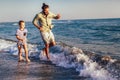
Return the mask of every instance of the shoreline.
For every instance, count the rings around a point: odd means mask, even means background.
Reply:
[[[31,63],[21,62],[17,62],[17,56],[9,55],[11,54],[7,53],[0,52],[0,79],[3,80],[69,80],[67,79],[74,80],[84,80],[84,79],[86,80],[86,78],[82,77],[80,77],[78,72],[77,72],[73,69],[66,69],[62,67],[55,66],[55,65],[46,61],[44,61],[32,59]]]

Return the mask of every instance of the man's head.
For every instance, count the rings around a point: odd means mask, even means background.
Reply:
[[[44,3],[43,4],[42,9],[44,14],[47,15],[49,12],[49,5],[48,5]]]

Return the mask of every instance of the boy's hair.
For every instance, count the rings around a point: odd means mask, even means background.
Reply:
[[[19,21],[19,25],[21,25],[21,23],[25,23],[25,21],[21,20]]]
[[[48,6],[50,5],[48,5],[44,3],[43,2],[42,8],[43,10],[50,7]]]

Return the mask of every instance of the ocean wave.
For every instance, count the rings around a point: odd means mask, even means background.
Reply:
[[[50,51],[50,55],[52,63],[56,65],[56,66],[60,66],[66,68],[73,68],[77,71],[75,72],[79,72],[79,76],[86,77],[86,78],[90,78],[90,80],[119,80],[120,78],[120,74],[119,76],[120,71],[119,66],[120,68],[120,64],[118,60],[114,59],[109,56],[105,56],[99,55],[89,51],[85,51],[79,48],[72,46],[70,46],[66,44],[59,42],[57,46],[51,48]],[[18,53],[16,43],[15,41],[11,41],[2,39],[0,39],[1,44],[0,47],[0,51],[6,51],[11,54],[14,55],[18,55]],[[39,52],[38,45],[39,44],[30,44],[29,42],[28,46],[29,52],[29,56],[32,58],[43,60],[48,60],[45,58],[47,57],[42,54],[42,50],[40,51]]]
[[[54,20],[53,23],[72,23],[72,20],[62,20],[58,21]]]
[[[78,48],[64,45],[61,46],[61,45],[57,46],[56,46],[52,52],[50,54],[51,59],[52,63],[58,66],[64,67],[67,68],[75,68],[78,73],[79,71],[79,76],[88,77],[92,78],[90,79],[93,80],[116,80],[120,78],[119,73],[116,73],[116,72],[120,70],[118,69],[111,69],[113,72],[110,73],[110,67],[107,66],[112,65],[115,63],[116,63],[116,59],[112,59],[110,56],[106,56],[96,55],[95,53],[87,52],[89,51],[84,51]],[[43,54],[42,56],[42,52],[41,50],[40,59],[42,60],[46,60],[46,58]],[[116,74],[115,76],[114,73]]]
[[[5,39],[0,39],[1,44],[0,42],[1,46],[0,44],[0,52],[7,52],[13,55],[18,55],[17,42],[13,40]],[[35,52],[33,53],[38,52],[37,45],[35,44],[28,43],[29,54],[30,53]],[[24,53],[24,50],[23,51]]]
[[[0,27],[4,27],[6,25],[0,24]]]

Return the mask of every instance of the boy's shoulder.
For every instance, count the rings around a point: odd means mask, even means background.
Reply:
[[[18,31],[20,31],[20,29],[15,30]]]
[[[27,32],[28,31],[26,28],[23,30]]]
[[[22,31],[27,31],[28,31],[26,28]],[[17,31],[21,31],[20,29],[15,30]]]

